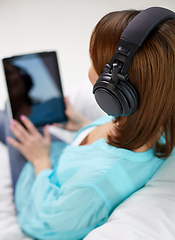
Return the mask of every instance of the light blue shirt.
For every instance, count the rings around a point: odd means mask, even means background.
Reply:
[[[29,162],[24,167],[18,181],[15,194],[15,201],[18,214],[19,223],[23,231],[30,236],[44,240],[78,240],[84,238],[90,231],[106,222],[112,211],[123,201],[134,192],[141,188],[148,181],[163,162],[164,161],[154,156],[153,149],[140,153],[133,152],[129,150],[114,147],[110,145],[103,139],[99,139],[90,145],[72,146],[60,142],[52,144],[51,155],[52,169],[43,170],[36,178],[33,167]],[[78,134],[86,128],[93,126],[97,126],[111,121],[112,117],[103,117],[78,132]]]

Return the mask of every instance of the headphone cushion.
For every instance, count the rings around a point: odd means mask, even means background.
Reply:
[[[112,92],[107,89],[103,88],[98,88],[95,92],[95,98],[97,102],[101,109],[109,115],[114,116],[119,116],[121,115],[123,111],[122,106],[120,102],[117,97],[113,94],[112,93]]]
[[[128,81],[119,81],[119,82],[115,88],[112,83],[110,83],[111,78],[111,74],[107,73],[104,72],[99,78],[94,86],[93,91],[94,95],[95,93],[95,98],[98,104],[102,109],[104,111],[109,115],[116,116],[114,117],[121,116],[127,116],[136,111],[138,104],[138,96],[137,92],[130,82]]]
[[[118,83],[116,88],[114,88],[115,93],[117,91],[121,91],[125,97],[126,100],[129,106],[130,111],[127,114],[127,109],[125,110],[124,108],[123,112],[123,116],[127,116],[135,112],[138,106],[139,100],[138,94],[136,90],[132,84],[128,80],[126,81],[121,81]]]

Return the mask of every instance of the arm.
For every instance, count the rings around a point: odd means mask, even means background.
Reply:
[[[49,175],[51,173],[48,169],[40,173],[36,178],[31,190],[25,188],[26,184],[20,189],[18,185],[16,195],[16,199],[19,223],[23,231],[31,236],[39,239],[48,240],[63,239],[67,240],[74,239],[81,239],[87,235],[92,230],[106,221],[109,214],[109,210],[103,200],[91,185],[83,183],[79,181],[82,177],[82,172],[80,172],[75,175],[68,181],[60,187],[55,185]],[[25,183],[25,174],[20,178],[21,185]],[[21,202],[17,200],[21,198]],[[86,169],[84,169],[85,173]]]

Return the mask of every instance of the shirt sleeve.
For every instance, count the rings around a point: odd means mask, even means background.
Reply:
[[[90,231],[106,222],[109,215],[109,211],[104,201],[95,190],[89,181],[92,177],[88,176],[88,183],[83,177],[83,181],[79,181],[80,175],[82,176],[82,173],[78,173],[78,179],[76,175],[60,187],[51,182],[49,175],[51,174],[51,170],[43,170],[37,177],[33,183],[28,196],[22,196],[23,193],[22,188],[19,193],[21,200],[25,198],[25,202],[17,205],[18,217],[20,225],[23,231],[29,235],[38,239],[58,240],[76,240],[84,238]]]

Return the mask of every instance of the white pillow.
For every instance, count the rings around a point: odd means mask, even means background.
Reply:
[[[147,240],[151,239],[162,240],[175,240],[175,155],[172,154],[162,165],[155,174],[149,182],[141,189],[135,193],[126,200],[118,207],[114,211],[111,215],[107,223],[91,232],[85,239],[86,240],[128,240]]]

